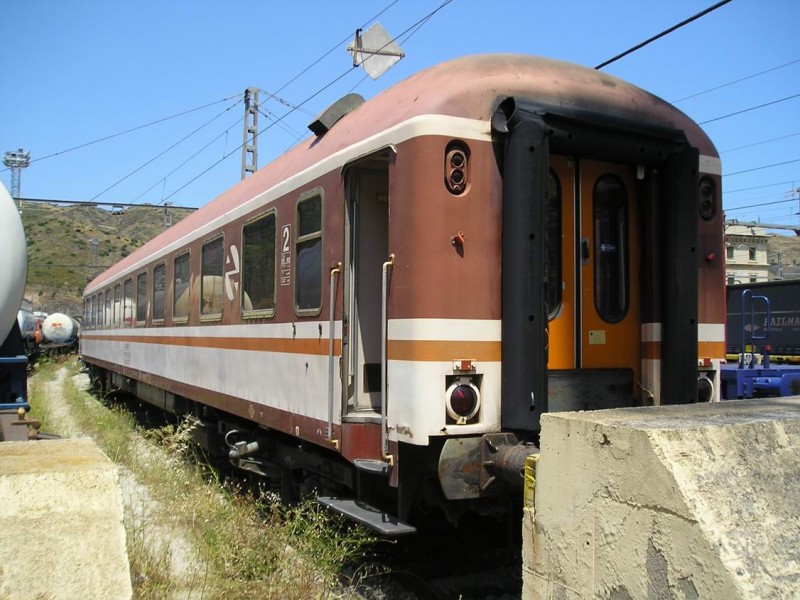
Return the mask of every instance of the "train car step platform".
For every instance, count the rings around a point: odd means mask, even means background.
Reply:
[[[363,502],[353,499],[346,499],[331,497],[319,497],[318,502],[330,509],[362,524],[386,536],[394,537],[416,533],[416,528],[399,520],[395,517]]]

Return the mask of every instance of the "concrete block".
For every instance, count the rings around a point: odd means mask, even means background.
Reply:
[[[132,596],[117,467],[88,438],[25,442],[8,442],[0,444],[0,531],[2,535],[0,546],[0,598],[11,600],[35,598],[60,599],[88,598],[99,599],[124,599]]]
[[[617,600],[636,598],[796,598],[800,591],[800,399],[762,400],[544,415],[542,421],[541,452],[536,475],[535,516],[524,517],[523,598],[610,598]]]

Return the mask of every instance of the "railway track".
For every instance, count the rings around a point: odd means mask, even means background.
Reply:
[[[361,580],[355,588],[357,594],[366,600],[460,600],[477,599],[516,600],[521,598],[521,541],[519,528],[509,532],[496,520],[476,519],[454,530],[428,531],[413,537],[402,538],[378,547],[384,552],[376,558],[375,570],[381,575]]]
[[[497,519],[472,516],[461,520],[458,528],[453,528],[442,519],[431,518],[419,534],[376,542],[370,562],[351,565],[342,573],[343,584],[351,595],[364,600],[464,600],[475,599],[518,600],[521,596],[521,516],[512,520],[512,528]],[[167,423],[169,416],[123,392],[109,398],[114,403],[125,404],[143,428],[158,428]],[[218,461],[214,466],[221,476],[219,480],[231,483],[240,489],[254,491],[259,487],[246,473]]]

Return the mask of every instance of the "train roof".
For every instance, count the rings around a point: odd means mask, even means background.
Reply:
[[[590,68],[556,60],[525,55],[491,54],[465,57],[446,62],[415,74],[354,109],[342,118],[324,135],[311,138],[259,170],[95,278],[86,289],[86,293],[92,293],[126,270],[242,204],[337,152],[411,119],[425,115],[444,115],[479,121],[489,122],[500,101],[509,96],[571,111],[585,111],[659,127],[683,131],[688,141],[705,156],[716,158],[718,154],[706,134],[686,115],[664,100],[616,77]]]

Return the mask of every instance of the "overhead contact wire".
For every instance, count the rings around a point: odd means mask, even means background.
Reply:
[[[127,179],[134,174],[153,162],[208,125],[242,102],[241,97],[239,100],[194,130],[190,133],[135,169],[127,175],[116,182],[92,198],[92,200],[95,200]]]
[[[238,94],[216,101],[166,117],[138,126],[85,143],[35,159],[31,160],[31,163],[40,161],[60,155],[64,154],[108,140],[136,131],[203,109],[232,99],[238,97]]]
[[[598,70],[630,54],[690,23],[723,6],[732,0],[722,0],[712,6],[648,39],[596,66],[595,69]]]
[[[353,66],[298,104],[297,107],[290,110],[261,130],[257,132],[257,135],[261,135],[268,130],[282,121],[291,114],[314,98],[349,74],[357,67]],[[222,158],[211,165],[192,179],[164,199],[167,200],[185,188],[206,173],[218,165],[234,153],[238,151],[243,147],[243,143]],[[402,32],[397,36],[385,44],[379,51],[406,33],[431,17],[454,0],[446,0],[430,13]],[[284,86],[275,92],[284,88]]]

